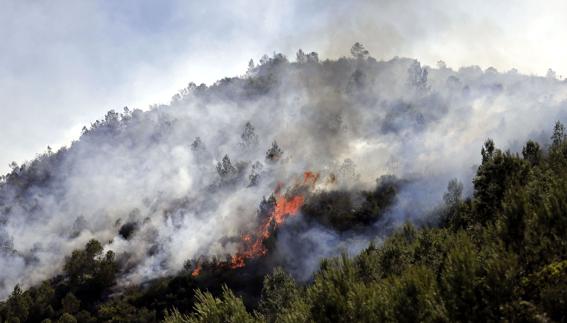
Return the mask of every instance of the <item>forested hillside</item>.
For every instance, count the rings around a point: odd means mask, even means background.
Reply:
[[[565,321],[567,294],[567,140],[561,120],[567,119],[567,85],[553,76],[539,77],[472,67],[451,70],[441,61],[435,69],[406,58],[378,61],[359,43],[352,46],[350,58],[320,61],[317,54],[299,51],[293,63],[279,53],[251,63],[245,75],[223,79],[210,86],[192,84],[173,97],[170,105],[154,106],[147,111],[125,108],[121,114],[112,110],[102,119],[84,128],[80,139],[55,152],[49,149],[32,161],[12,164],[12,171],[0,179],[0,322],[251,322],[502,321]]]
[[[7,322],[33,322],[45,319],[62,322],[155,322],[165,313],[165,322],[366,322],[389,321],[415,322],[420,321],[565,321],[567,299],[567,151],[567,143],[562,124],[557,122],[549,150],[543,149],[535,141],[527,141],[520,155],[496,149],[493,140],[487,140],[482,149],[482,161],[473,180],[474,195],[465,199],[462,194],[462,183],[451,181],[444,196],[444,204],[429,216],[439,218],[438,226],[417,227],[408,223],[398,229],[380,245],[371,245],[352,259],[347,256],[325,259],[311,281],[304,284],[297,282],[280,267],[263,277],[251,271],[246,273],[226,269],[212,263],[203,266],[203,274],[196,276],[190,271],[184,271],[173,277],[156,280],[142,286],[133,286],[110,295],[117,273],[122,270],[110,250],[102,256],[100,243],[94,240],[67,258],[63,274],[26,291],[16,287],[6,302],[0,306],[0,313]],[[351,222],[365,221],[363,213],[354,212]],[[329,217],[340,215],[331,212]]]

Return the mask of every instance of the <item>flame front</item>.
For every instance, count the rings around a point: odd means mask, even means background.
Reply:
[[[303,177],[303,181],[297,181],[289,192],[292,192],[291,197],[281,193],[284,183],[278,183],[274,192],[275,202],[273,211],[261,221],[256,230],[250,233],[243,234],[241,237],[241,245],[238,252],[230,258],[230,262],[227,265],[231,268],[240,268],[245,266],[245,260],[256,258],[266,255],[268,251],[263,242],[271,236],[275,229],[279,226],[289,217],[297,215],[305,200],[304,194],[314,189],[317,181],[319,177],[319,173],[305,172]],[[191,275],[196,278],[201,272],[201,262],[197,261],[196,266]]]
[[[275,191],[276,203],[273,211],[259,226],[256,231],[251,234],[246,234],[242,236],[243,248],[235,255],[231,256],[231,268],[239,268],[245,266],[245,260],[266,255],[268,251],[264,245],[264,241],[270,237],[274,229],[281,225],[288,217],[297,215],[301,207],[304,203],[304,197],[300,190],[295,190],[301,192],[288,197],[280,193],[283,184],[278,184]],[[314,188],[316,182],[319,177],[319,173],[305,172],[303,182],[295,187],[306,187],[310,189]]]
[[[289,199],[282,195],[276,192],[276,202],[274,210],[259,226],[257,230],[251,234],[246,234],[242,236],[242,240],[244,248],[235,255],[231,256],[231,268],[239,268],[245,266],[245,259],[249,259],[267,255],[267,250],[263,242],[270,237],[273,231],[273,226],[277,227],[283,223],[287,217],[296,215],[304,202],[304,197],[300,195],[293,196]]]
[[[201,272],[201,266],[199,262],[196,265],[195,269],[192,271],[191,275],[194,277],[198,276]]]

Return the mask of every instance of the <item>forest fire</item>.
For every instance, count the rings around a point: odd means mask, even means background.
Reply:
[[[261,223],[256,231],[252,234],[246,234],[242,236],[243,250],[232,256],[231,261],[231,268],[239,268],[245,265],[245,259],[255,258],[266,255],[267,250],[263,243],[267,239],[270,237],[275,227],[281,225],[287,217],[296,215],[304,202],[304,197],[300,195],[293,196],[289,198],[276,192],[276,204],[273,213]]]
[[[279,226],[289,217],[297,215],[305,199],[304,194],[314,189],[319,176],[318,173],[308,171],[304,173],[303,180],[296,183],[289,189],[287,195],[291,194],[291,196],[286,196],[286,194],[281,192],[283,184],[278,184],[274,192],[275,204],[272,212],[266,218],[262,219],[260,224],[254,232],[243,234],[241,238],[241,248],[235,255],[231,256],[228,266],[233,269],[245,267],[245,260],[260,257],[266,255],[268,251],[263,242],[272,235],[275,229]],[[197,276],[201,273],[201,265],[199,260],[195,268],[192,273],[193,278]]]
[[[198,262],[195,268],[192,272],[191,275],[194,277],[198,276],[201,272],[201,264],[199,263]]]

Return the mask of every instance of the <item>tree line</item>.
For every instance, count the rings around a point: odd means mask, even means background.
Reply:
[[[81,250],[74,251],[66,260],[63,274],[24,291],[17,285],[8,299],[0,304],[0,319],[6,322],[155,322],[161,320],[168,322],[366,322],[392,321],[407,322],[492,321],[561,322],[566,320],[567,286],[567,146],[564,126],[558,122],[555,126],[549,147],[543,147],[533,141],[527,141],[520,154],[499,150],[491,139],[487,140],[481,150],[482,161],[473,180],[474,193],[469,197],[464,197],[462,184],[455,180],[449,182],[443,205],[433,215],[429,225],[418,228],[408,223],[397,230],[380,245],[371,245],[355,257],[344,256],[324,260],[310,283],[299,283],[278,267],[258,281],[257,298],[246,301],[225,283],[230,280],[225,272],[216,274],[225,277],[213,280],[217,285],[199,286],[198,281],[208,277],[191,277],[189,270],[175,276],[156,280],[145,287],[118,289],[115,284],[119,265],[111,251],[104,253],[99,242],[92,240]],[[367,224],[369,214],[375,214],[378,204],[372,204],[372,194],[380,199],[390,199],[397,186],[391,181],[369,194],[366,206],[350,215],[340,205],[349,203],[339,194],[328,193],[317,198],[305,211],[324,223],[342,230],[350,216],[356,218],[355,225]],[[317,208],[338,209],[335,215],[322,220]]]

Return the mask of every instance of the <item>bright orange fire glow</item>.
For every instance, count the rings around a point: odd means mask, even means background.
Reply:
[[[261,222],[255,231],[242,235],[241,248],[235,255],[231,256],[229,268],[240,268],[245,266],[245,260],[265,256],[268,251],[264,245],[264,241],[272,235],[274,229],[281,225],[288,217],[297,215],[305,199],[303,194],[309,190],[313,190],[319,177],[319,173],[305,172],[303,178],[303,183],[296,183],[291,191],[296,192],[293,196],[287,197],[280,192],[285,185],[282,183],[278,183],[274,192],[276,200],[275,206],[273,212]],[[192,273],[192,277],[199,276],[201,269],[199,262]],[[307,188],[308,190],[302,189],[300,188]]]
[[[276,227],[282,224],[287,217],[296,215],[304,202],[304,196],[298,195],[288,198],[276,192],[276,204],[274,210],[271,215],[262,222],[254,233],[250,234],[246,234],[242,236],[243,248],[241,251],[231,257],[231,268],[239,268],[245,266],[245,259],[255,258],[266,255],[267,250],[263,243],[267,239],[272,235],[272,226]]]
[[[231,268],[239,268],[245,266],[245,259],[249,259],[266,255],[267,250],[263,243],[267,239],[272,235],[273,226],[277,227],[283,223],[287,217],[296,215],[304,202],[304,197],[301,193],[288,198],[280,192],[284,184],[278,183],[275,190],[276,204],[274,210],[270,216],[262,222],[254,233],[250,234],[246,234],[242,236],[242,240],[244,248],[235,255],[231,256]],[[309,172],[304,173],[303,183],[299,186],[308,186],[308,188],[313,189],[319,177],[319,173]]]
[[[198,276],[201,272],[201,266],[198,262],[195,268],[192,272],[191,275],[194,277]]]
[[[244,267],[246,259],[254,258],[264,256],[268,251],[264,245],[264,241],[269,238],[272,233],[272,226],[278,226],[282,224],[287,217],[296,215],[303,203],[303,196],[299,195],[294,196],[289,199],[278,193],[276,199],[276,205],[271,215],[261,223],[257,230],[252,234],[246,234],[242,236],[243,250],[232,256],[230,267],[233,268],[239,268]]]

